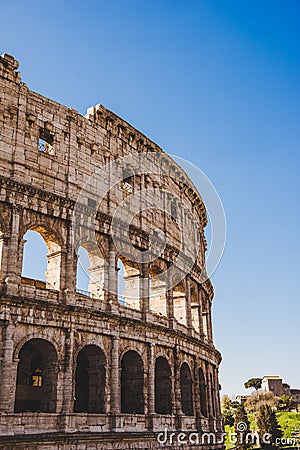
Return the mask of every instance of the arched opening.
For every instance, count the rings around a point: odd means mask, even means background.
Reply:
[[[23,255],[22,268],[22,277],[24,278],[38,280],[45,283],[45,288],[59,290],[60,288],[61,251],[61,247],[58,243],[56,238],[53,233],[40,226],[36,226],[30,228],[25,234],[23,238],[25,243]]]
[[[76,291],[92,298],[104,299],[105,271],[105,263],[104,259],[100,254],[98,247],[96,245],[87,243],[82,245],[78,248],[77,255],[76,286]]]
[[[159,357],[156,359],[155,370],[155,412],[158,414],[171,414],[172,410],[172,391],[171,370],[169,365],[167,361],[164,357]]]
[[[167,307],[166,290],[165,273],[161,269],[161,268],[153,264],[149,272],[149,302],[150,310],[160,315],[167,316]]]
[[[143,395],[144,387],[143,362],[137,352],[130,350],[123,357],[121,363],[121,412],[129,414],[144,414],[144,399]]]
[[[49,342],[43,339],[32,339],[24,344],[19,353],[19,360],[17,372],[17,381],[15,403],[15,412],[24,412],[28,411],[35,412],[56,412],[56,398],[57,376],[58,369],[57,364],[57,356],[54,346]]]
[[[192,416],[193,414],[193,397],[192,380],[191,373],[189,367],[187,363],[183,363],[180,370],[180,379],[181,401],[181,406],[183,414],[184,414],[188,416]]]
[[[175,317],[178,322],[184,325],[187,325],[186,301],[186,294],[185,290],[184,281],[182,281],[175,286],[174,285],[173,292],[174,314]]]
[[[202,369],[200,367],[198,372],[199,380],[199,384],[200,402],[200,406],[201,414],[205,417],[207,417],[207,395],[206,390],[207,392],[207,386],[206,386],[204,374]]]
[[[74,412],[84,412],[104,414],[105,412],[105,398],[106,376],[106,359],[104,354],[100,348],[94,345],[88,345],[78,352],[75,376],[75,391]]]
[[[140,310],[140,272],[139,268],[135,266],[123,257],[119,257],[117,266],[118,268],[118,299],[120,304],[134,309]]]
[[[120,258],[118,258],[117,266],[118,274],[118,300],[120,304],[120,305],[125,306],[124,294],[125,292],[125,279],[124,281],[125,270],[124,266]]]

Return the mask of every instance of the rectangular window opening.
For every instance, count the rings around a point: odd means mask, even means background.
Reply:
[[[40,152],[45,153],[50,155],[54,155],[53,140],[53,135],[49,134],[51,133],[46,133],[44,130],[41,130],[38,142],[38,148]]]

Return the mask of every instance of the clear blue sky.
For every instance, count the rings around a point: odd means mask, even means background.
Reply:
[[[213,277],[215,296],[213,309],[215,342],[223,356],[220,378],[224,393],[243,393],[243,381],[251,377],[277,374],[294,387],[300,387],[299,229],[300,59],[300,2],[296,0],[197,0],[61,1],[44,2],[11,0],[3,3],[1,9],[0,50],[13,54],[21,63],[22,78],[31,89],[76,109],[83,114],[88,106],[101,103],[134,125],[168,152],[185,158],[197,165],[213,182],[222,200],[226,213],[228,229],[226,249],[220,265]]]

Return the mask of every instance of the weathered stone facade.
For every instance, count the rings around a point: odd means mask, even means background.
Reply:
[[[205,265],[205,241],[206,211],[200,196],[186,179],[184,174],[160,148],[124,121],[100,105],[89,109],[85,117],[70,109],[29,90],[21,80],[17,61],[5,53],[0,60],[0,277],[1,301],[0,318],[1,330],[0,448],[41,449],[153,449],[161,448],[156,435],[167,428],[169,432],[213,432],[219,437],[222,430],[219,397],[218,368],[221,358],[213,344],[211,319],[212,285],[201,274]],[[168,182],[168,191],[173,191],[188,203],[196,216],[201,239],[196,260],[188,274],[172,287],[155,276],[171,265],[177,253],[176,242],[180,240],[180,233],[167,213],[142,212],[135,217],[124,240],[124,254],[120,253],[111,237],[112,212],[131,190],[147,186],[153,187],[164,183],[164,178],[141,174],[124,176],[124,181],[106,196],[92,223],[88,214],[95,206],[94,192],[90,190],[87,204],[77,203],[85,183],[98,169],[119,157],[138,154],[151,155],[154,151],[164,155],[163,163],[175,174]],[[48,248],[48,264],[45,283],[21,276],[26,230],[34,230],[42,236]],[[127,241],[131,240],[136,248],[147,250],[153,223],[171,238],[173,242],[154,263],[133,264],[125,257]],[[89,253],[91,279],[88,293],[81,293],[76,290],[77,252],[80,245]],[[126,270],[124,304],[119,304],[117,292],[117,260],[121,259]],[[89,232],[92,227],[97,245],[90,242]],[[222,448],[222,444],[210,444],[204,448]],[[75,222],[75,214],[81,217],[79,227]],[[180,448],[195,448],[184,443]]]

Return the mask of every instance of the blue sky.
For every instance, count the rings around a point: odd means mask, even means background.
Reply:
[[[83,114],[88,106],[101,103],[134,125],[168,152],[187,159],[200,168],[214,184],[222,200],[226,214],[228,230],[225,252],[220,265],[213,276],[215,295],[213,310],[215,344],[224,356],[219,377],[225,394],[242,393],[244,381],[251,377],[278,374],[294,387],[300,387],[300,369],[299,346],[300,339],[299,272],[299,219],[300,49],[300,1],[252,0],[169,0],[85,1],[45,2],[12,0],[3,4],[1,10],[0,51],[13,54],[21,63],[22,78],[31,89],[76,109]]]

